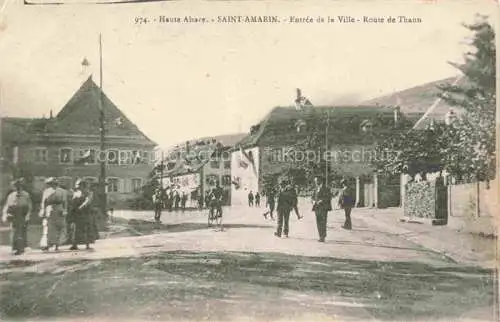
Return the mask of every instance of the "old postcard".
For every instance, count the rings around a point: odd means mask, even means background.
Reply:
[[[498,177],[497,57],[496,52],[499,6],[496,0],[322,1],[0,0],[0,321],[498,321],[497,224],[500,184]]]

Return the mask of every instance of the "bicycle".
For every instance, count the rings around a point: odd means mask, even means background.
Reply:
[[[211,204],[209,209],[208,220],[208,227],[212,227],[214,223],[221,231],[223,230],[222,223],[222,207],[221,207],[219,202],[214,200],[213,200]]]

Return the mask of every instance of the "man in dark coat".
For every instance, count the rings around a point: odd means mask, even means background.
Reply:
[[[277,201],[278,222],[277,229],[275,233],[275,237],[281,237],[283,231],[284,236],[288,238],[289,228],[289,223],[290,213],[294,208],[297,203],[297,196],[292,186],[290,185],[288,180],[284,179],[280,185],[280,190],[278,194]]]
[[[327,234],[327,224],[328,212],[332,210],[331,200],[332,196],[330,190],[326,186],[324,178],[316,177],[315,180],[316,188],[313,194],[313,210],[316,216],[316,220],[319,237],[319,242],[324,242]]]
[[[353,193],[346,180],[342,180],[341,185],[342,185],[342,189],[340,193],[339,202],[339,206],[344,209],[345,215],[345,222],[342,228],[349,230],[353,229],[352,228],[351,215],[352,208],[354,207],[355,201],[355,197],[353,197]]]
[[[266,220],[269,213],[271,219],[274,220],[273,215],[275,208],[276,191],[274,187],[270,187],[267,191],[266,194],[267,204],[269,208],[270,209],[263,214],[263,215]]]

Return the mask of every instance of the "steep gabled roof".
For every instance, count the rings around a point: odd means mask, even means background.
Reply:
[[[252,127],[251,133],[242,139],[237,145],[242,147],[261,146],[269,146],[293,144],[307,136],[310,131],[317,130],[317,128],[312,128],[318,120],[326,120],[328,117],[330,121],[328,137],[330,144],[340,144],[356,142],[366,137],[359,133],[359,129],[363,121],[369,120],[379,124],[383,131],[387,124],[392,124],[394,117],[394,109],[386,107],[382,107],[363,105],[356,106],[318,106],[299,110],[294,107],[276,107],[271,110],[260,123]],[[295,129],[298,122],[304,122],[307,130],[299,132]]]
[[[99,135],[100,123],[99,94],[100,90],[90,76],[75,93],[52,121],[48,125],[47,132],[51,133],[70,134],[78,134],[82,135],[89,134]],[[143,144],[156,145],[156,143],[151,140],[143,133],[139,130],[137,126],[128,119],[122,111],[103,93],[102,98],[106,131],[106,135],[115,136],[133,137],[141,140]]]

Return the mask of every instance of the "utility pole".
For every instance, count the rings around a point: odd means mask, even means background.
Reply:
[[[325,151],[324,155],[325,167],[325,185],[328,186],[328,182],[329,182],[328,178],[329,174],[328,169],[328,160],[327,155],[329,155],[328,141],[328,131],[330,120],[330,111],[327,107],[327,118],[325,130]]]
[[[100,157],[100,169],[99,184],[101,207],[102,214],[107,218],[107,207],[106,184],[106,164],[108,155],[105,153],[105,129],[104,108],[102,99],[103,95],[102,87],[103,85],[102,53],[102,37],[99,33],[99,47],[100,71],[100,76],[99,95],[98,100],[100,115],[100,144],[101,156],[103,152],[107,156],[104,158]]]

